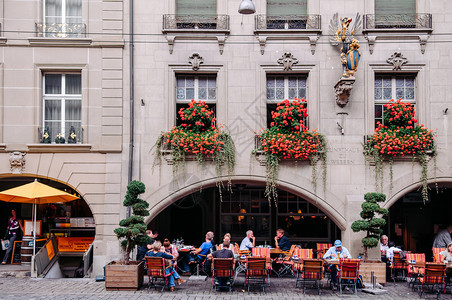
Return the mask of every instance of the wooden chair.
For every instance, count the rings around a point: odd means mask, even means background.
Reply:
[[[239,256],[246,255],[244,256],[249,256],[251,255],[251,251],[247,250],[240,250],[240,248],[238,244],[236,242],[235,244],[235,248],[236,252]]]
[[[292,245],[288,253],[280,255],[279,257],[273,260],[273,263],[279,264],[283,265],[277,273],[278,277],[280,277],[288,272],[291,276],[295,276],[294,271],[294,263],[292,259],[295,253],[296,249],[298,249],[296,245]]]
[[[302,270],[304,259],[312,259],[313,257],[313,250],[311,249],[305,249],[297,248],[295,251],[294,255],[297,256],[298,260],[298,262],[295,262],[293,266],[297,273],[301,272]],[[298,274],[297,277],[298,279]]]
[[[432,248],[433,258],[433,262],[437,263],[441,263],[442,257],[441,259],[441,254],[440,254],[441,252],[446,250],[446,248]]]
[[[261,257],[248,257],[246,261],[245,284],[248,288],[248,294],[251,285],[260,285],[265,293],[266,279],[268,279],[269,271],[266,265],[267,263],[266,259]]]
[[[252,256],[254,257],[258,257],[265,258],[266,260],[266,267],[269,271],[269,275],[272,270],[272,266],[271,253],[270,248],[264,247],[256,247],[252,249]]]
[[[303,259],[302,269],[297,275],[296,287],[301,286],[303,287],[303,292],[305,295],[306,288],[308,283],[313,284],[314,288],[317,287],[319,296],[320,294],[320,282],[323,278],[323,274],[324,270],[323,265],[323,260],[319,259]],[[313,249],[308,249],[311,250]]]
[[[213,287],[216,291],[219,288],[228,288],[229,291],[232,291],[232,286],[234,282],[234,262],[233,258],[214,258],[212,262],[212,281]]]
[[[425,271],[424,276],[419,278],[420,282],[421,282],[420,287],[419,294],[420,298],[424,292],[425,288],[430,287],[432,292],[436,290],[437,299],[440,295],[442,288],[444,293],[446,292],[446,285],[445,280],[446,276],[445,272],[446,268],[446,264],[438,263],[426,263]]]
[[[326,243],[318,243],[316,244],[317,250],[316,249],[317,258],[319,259],[323,259],[323,255],[325,254],[328,249],[332,247],[332,244]]]
[[[353,286],[355,295],[357,292],[357,284],[359,273],[359,268],[361,260],[359,259],[341,259],[339,264],[338,273],[338,282],[341,295],[342,293],[342,286]]]
[[[164,288],[168,286],[168,280],[169,276],[172,276],[172,272],[166,275],[165,259],[161,257],[150,257],[146,256],[145,259],[147,271],[148,279],[148,292],[151,287],[156,287],[161,286],[162,288],[161,292],[163,292]]]
[[[420,283],[418,279],[418,278],[424,274],[424,268],[418,267],[413,266],[409,264],[407,264],[408,287],[409,286],[411,285],[413,290],[414,290],[416,284]],[[425,263],[425,254],[421,253],[407,253],[406,256],[406,262],[409,263],[413,261],[416,263],[423,262]]]
[[[402,274],[401,279],[402,281],[406,280],[406,276],[405,273],[407,270],[408,266],[401,258],[400,252],[396,251],[394,251],[393,256],[393,260],[390,266],[391,272],[391,278],[395,283],[396,277],[397,279],[396,275],[399,271]]]

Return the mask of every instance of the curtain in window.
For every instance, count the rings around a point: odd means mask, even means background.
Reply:
[[[217,0],[177,0],[176,5],[176,14],[180,16],[185,15],[217,15]]]
[[[307,15],[307,0],[267,0],[267,16],[280,16]]]
[[[80,0],[66,0],[66,23],[74,24],[78,24],[82,23],[82,18],[81,20],[82,12],[82,1]]]
[[[69,138],[70,134],[71,127],[73,127],[76,135],[78,136],[80,135],[81,127],[81,100],[66,100],[65,103],[65,118],[66,116],[65,125],[65,133],[64,133],[66,138]]]
[[[412,15],[416,13],[416,0],[375,0],[375,15],[382,16],[398,14]]]
[[[48,24],[58,23],[62,23],[62,0],[46,0],[45,5],[45,23]]]
[[[59,133],[61,133],[61,100],[45,100],[44,117],[45,119],[44,126],[49,127],[50,134],[53,138],[54,137]]]
[[[82,9],[82,0],[45,0],[45,24],[62,23],[81,23]]]
[[[64,77],[66,77],[66,94],[81,94],[81,75],[79,74],[68,74]]]
[[[46,74],[45,77],[45,88],[44,93],[47,94],[61,94],[61,81],[62,77],[61,74]]]

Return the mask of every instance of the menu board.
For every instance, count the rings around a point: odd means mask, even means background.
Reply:
[[[13,245],[11,260],[11,264],[21,264],[21,245],[22,241],[14,241],[14,247]]]
[[[25,220],[24,223],[24,236],[33,236],[33,221],[31,220]],[[42,221],[43,220],[37,220],[36,223],[36,236],[40,236],[41,235]]]

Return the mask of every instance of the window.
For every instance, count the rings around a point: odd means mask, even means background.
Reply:
[[[72,140],[76,139],[77,142],[81,141],[81,75],[78,73],[44,73],[43,94],[43,132],[47,127],[51,142],[60,134],[65,138],[66,142],[71,143],[70,139],[72,134]]]
[[[394,75],[376,74],[375,77],[374,91],[375,109],[375,128],[377,128],[377,122],[383,123],[384,104],[386,104],[392,99],[402,99],[403,101],[411,103],[411,105],[416,105],[415,94],[415,74]]]
[[[267,29],[305,29],[307,21],[307,0],[267,0]]]
[[[182,29],[194,28],[195,29],[216,29],[218,21],[217,16],[217,5],[216,0],[177,0],[176,5],[176,10],[177,28]]]
[[[272,122],[271,111],[274,111],[276,108],[278,103],[286,99],[292,100],[295,98],[306,99],[307,95],[307,77],[304,75],[295,76],[275,75],[268,75],[267,78],[267,127],[270,127],[270,123]],[[307,126],[307,119],[305,119],[304,125]]]
[[[68,35],[73,36],[77,36],[86,31],[82,22],[82,0],[44,0],[44,22],[42,30],[44,36],[57,37],[65,37]]]
[[[179,117],[178,111],[182,108],[188,107],[188,103],[192,100],[196,100],[197,101],[201,100],[205,102],[211,109],[215,111],[216,107],[217,94],[216,79],[216,75],[200,75],[196,76],[192,75],[178,75],[176,79],[176,125],[180,125],[181,121]]]
[[[416,27],[416,0],[375,0],[375,24],[377,28],[412,28]]]

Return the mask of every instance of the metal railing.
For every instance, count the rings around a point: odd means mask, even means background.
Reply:
[[[371,14],[364,15],[363,22],[364,20],[364,30],[369,29],[408,29],[412,28],[419,29],[432,29],[432,15],[427,13],[421,14],[404,14],[382,15],[369,15]]]
[[[36,23],[36,36],[39,37],[63,38],[82,38],[86,37],[86,24],[78,23],[54,23],[48,24],[40,23]]]
[[[229,15],[173,15],[167,14],[163,16],[163,30],[185,29],[208,30],[229,30]]]
[[[37,142],[44,144],[82,144],[83,142],[84,128],[82,127],[78,129],[71,128],[69,132],[69,136],[65,136],[60,133],[52,133],[47,127],[47,130],[42,128],[43,127],[38,127],[38,137],[39,141]],[[58,139],[58,142],[57,140],[59,134],[63,139]]]
[[[259,15],[255,15],[255,30],[297,30],[301,29],[308,30],[321,30],[321,15],[291,15],[275,16]]]

